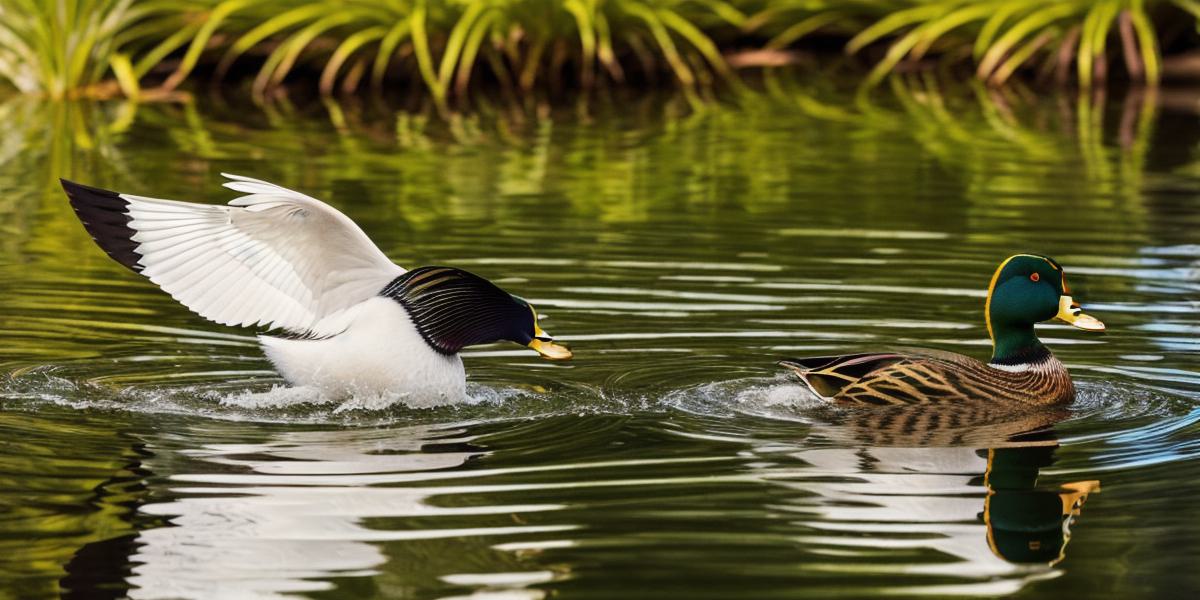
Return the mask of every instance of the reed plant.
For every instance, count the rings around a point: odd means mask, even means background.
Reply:
[[[1003,84],[1018,70],[1034,64],[1044,73],[1055,71],[1064,82],[1073,64],[1078,85],[1086,88],[1107,73],[1107,61],[1116,36],[1129,77],[1156,85],[1161,74],[1158,37],[1150,15],[1151,7],[1174,8],[1194,18],[1200,15],[1200,1],[1187,0],[915,0],[826,2],[807,0],[777,0],[754,19],[764,24],[787,24],[767,44],[774,49],[796,43],[801,38],[824,29],[840,26],[850,37],[844,49],[853,55],[874,44],[886,42],[886,50],[867,76],[867,83],[876,84],[903,62],[919,61],[935,53],[956,60],[968,59],[974,66],[976,77],[993,85]]]
[[[144,98],[173,92],[202,66],[206,78],[220,80],[249,72],[254,93],[262,97],[309,73],[325,95],[373,86],[415,86],[441,107],[484,80],[515,98],[538,88],[579,88],[667,76],[688,92],[716,85],[737,86],[739,78],[728,57],[730,52],[791,50],[817,36],[843,44],[846,53],[866,57],[870,68],[863,81],[872,86],[897,70],[931,62],[970,64],[977,79],[997,87],[1022,70],[1089,87],[1107,76],[1111,63],[1120,61],[1131,79],[1155,85],[1162,75],[1162,29],[1177,17],[1200,18],[1200,0],[0,0],[0,78],[19,90],[53,98],[121,95]]]
[[[214,18],[213,3],[205,0],[0,0],[0,77],[21,92],[42,94],[51,98],[111,96],[120,93],[133,97],[140,95],[140,81],[180,48],[191,45],[195,61],[206,41],[203,37],[205,22]]]
[[[710,83],[719,78],[732,82],[734,77],[710,33],[716,30],[734,31],[746,16],[731,2],[720,0],[471,0],[440,2],[424,0],[301,0],[283,11],[273,10],[272,3],[260,2],[250,13],[272,14],[238,37],[223,54],[218,70],[222,74],[237,60],[256,49],[261,54],[253,91],[259,94],[281,84],[305,58],[320,66],[319,87],[323,93],[356,88],[365,78],[378,87],[390,73],[421,82],[436,102],[442,105],[452,93],[464,95],[472,80],[483,72],[508,91],[527,93],[540,83],[554,85],[567,77],[586,90],[602,77],[620,83],[635,64],[647,76],[666,70],[686,89]]]

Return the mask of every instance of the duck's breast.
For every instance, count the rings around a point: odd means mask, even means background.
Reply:
[[[345,321],[344,332],[327,338],[311,340],[259,336],[264,351],[283,377],[293,386],[312,386],[331,396],[397,396],[410,406],[430,406],[458,402],[466,399],[464,367],[459,356],[437,353],[424,340],[400,304],[389,298],[376,297],[354,306],[338,318]]]

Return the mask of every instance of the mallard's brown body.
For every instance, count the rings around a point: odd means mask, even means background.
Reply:
[[[1055,318],[1086,331],[1103,332],[1105,324],[1085,313],[1071,295],[1061,265],[1049,257],[1032,254],[1016,254],[1003,261],[992,276],[984,307],[985,324],[992,343],[992,357],[987,364],[961,354],[925,349],[783,360],[779,364],[795,371],[817,396],[846,405],[920,408],[904,416],[904,424],[897,429],[895,420],[878,426],[906,433],[921,430],[938,430],[965,414],[989,418],[990,412],[1035,407],[1052,407],[1053,411],[1074,400],[1074,386],[1065,366],[1036,338],[1035,325]]]
[[[985,364],[975,359],[954,353],[921,349],[909,351],[811,358],[783,361],[782,365],[794,370],[817,395],[840,403],[885,406],[983,402],[990,404],[1011,404],[1029,406],[1046,406],[1071,402],[1074,398],[1074,388],[1066,367],[1048,351],[1027,357],[1022,363],[1010,366]]]

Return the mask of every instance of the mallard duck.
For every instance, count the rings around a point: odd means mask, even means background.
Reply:
[[[465,399],[465,370],[458,353],[467,346],[507,340],[526,346],[548,359],[569,359],[573,354],[539,327],[538,315],[530,304],[475,274],[454,267],[430,266],[407,270],[393,263],[352,220],[331,206],[298,192],[248,177],[225,175],[227,188],[246,194],[225,205],[207,205],[129,195],[62,180],[62,185],[79,219],[97,244],[117,262],[151,280],[183,305],[205,318],[221,324],[247,327],[260,325],[283,335],[260,335],[261,346],[280,374],[292,385],[314,387],[330,395],[401,394],[422,405]]]
[[[1071,296],[1062,267],[1050,257],[1019,253],[1004,260],[992,276],[985,304],[985,320],[993,345],[993,355],[987,364],[957,353],[925,349],[907,349],[895,352],[867,353],[782,360],[779,364],[794,371],[815,395],[835,402],[865,405],[907,405],[986,400],[1027,405],[1054,405],[1074,400],[1074,387],[1066,368],[1036,337],[1034,324],[1056,318],[1086,331],[1105,331],[1102,322],[1084,313]]]

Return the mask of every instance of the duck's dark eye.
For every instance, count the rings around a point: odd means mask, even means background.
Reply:
[[[1029,276],[1030,280],[1034,282],[1038,282],[1040,280],[1040,276],[1039,273],[1035,272]]]

